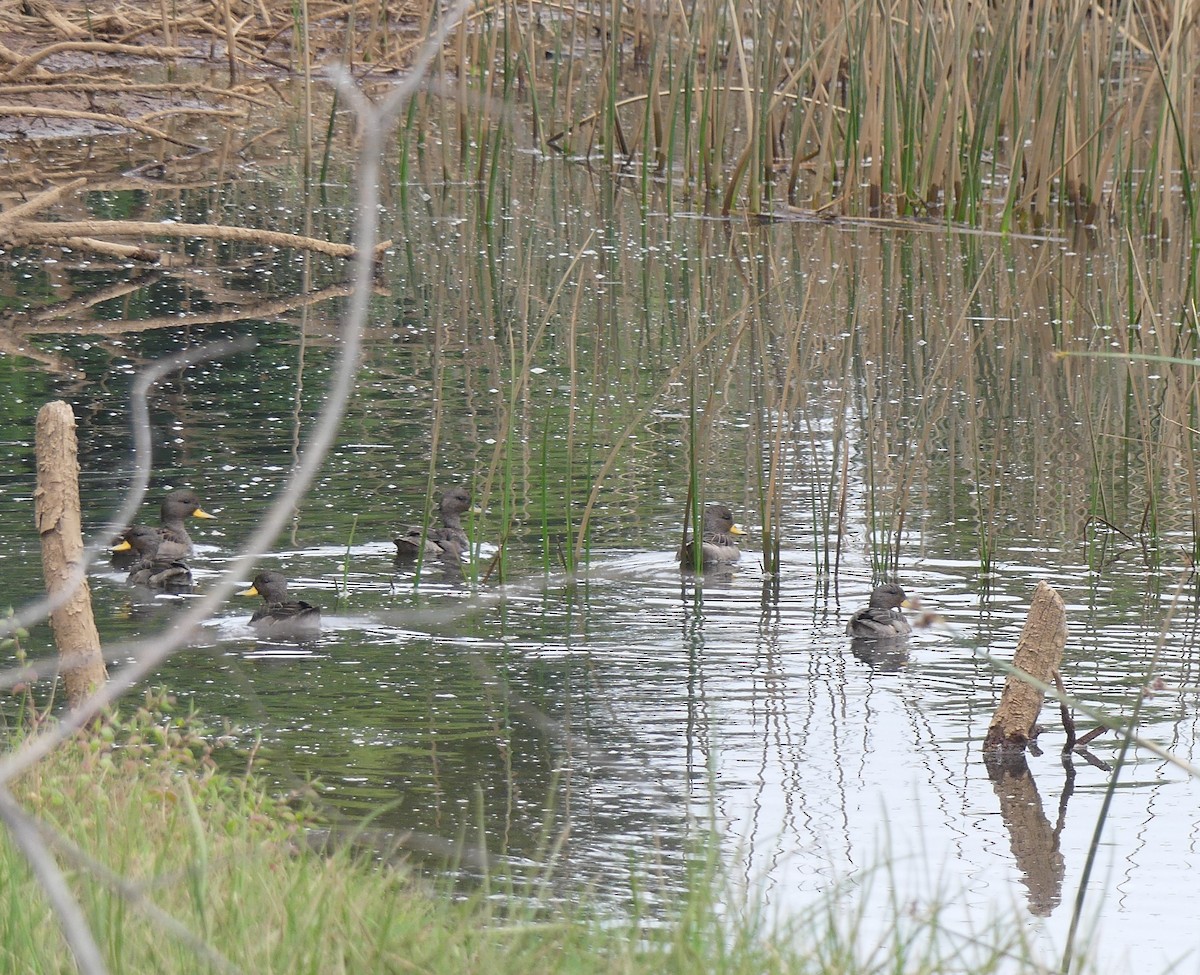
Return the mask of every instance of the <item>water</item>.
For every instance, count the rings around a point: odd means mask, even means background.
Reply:
[[[474,187],[392,189],[382,231],[399,242],[383,269],[352,407],[316,485],[262,565],[288,574],[296,595],[324,607],[323,636],[304,647],[259,642],[246,624],[255,601],[232,599],[156,677],[216,724],[229,721],[281,789],[312,782],[326,810],[532,860],[568,825],[558,877],[592,881],[616,911],[627,902],[631,871],[653,872],[666,897],[710,821],[719,826],[731,875],[783,916],[847,886],[868,904],[863,937],[886,930],[889,899],[920,916],[944,897],[943,923],[965,932],[998,914],[1026,922],[1049,958],[1061,944],[1111,772],[1078,759],[1064,769],[1057,708],[1043,710],[1043,755],[1029,758],[1033,787],[994,786],[979,750],[1004,680],[979,652],[1011,658],[1035,581],[1051,581],[1069,606],[1065,685],[1085,704],[1127,717],[1141,687],[1162,682],[1143,708],[1141,734],[1195,763],[1197,655],[1190,413],[1195,391],[1190,368],[1090,358],[1054,360],[1053,352],[1191,348],[1187,325],[1164,318],[1129,327],[1120,286],[1131,263],[1156,261],[1154,307],[1183,307],[1187,254],[1148,254],[1104,239],[995,239],[806,224],[749,227],[640,210],[636,197],[590,196],[581,170],[515,157],[513,192],[500,220],[486,221]],[[188,269],[158,273],[81,311],[80,300],[140,273],[68,255],[16,254],[5,279],[13,343],[0,364],[11,391],[0,410],[7,473],[0,482],[0,578],[13,605],[38,593],[30,431],[39,404],[66,397],[78,416],[86,521],[95,528],[116,505],[129,476],[128,390],[134,370],[159,355],[221,337],[254,335],[258,347],[172,376],[154,395],[155,469],[147,520],[167,487],[190,484],[219,519],[195,525],[197,587],[210,586],[279,491],[317,410],[338,348],[340,297],[268,314],[263,303],[326,287],[337,293],[343,267],[285,254],[202,245]],[[1199,863],[1198,783],[1148,749],[1133,748],[1121,772],[1084,911],[1104,964],[1200,970],[1190,893]],[[432,452],[435,484],[468,483],[485,509],[471,527],[481,549],[463,578],[392,563],[392,535],[423,517]],[[727,501],[750,530],[742,563],[728,577],[682,578],[672,556],[682,529],[693,435],[708,498]],[[856,655],[842,628],[887,565],[940,621],[893,654]],[[98,623],[107,646],[163,628],[184,599],[134,600],[121,573],[99,565],[91,577]],[[150,215],[247,206],[255,186],[245,182],[138,201]],[[777,498],[782,558],[775,595],[756,555],[765,497]],[[598,479],[583,569],[573,577],[562,569]],[[254,205],[286,221],[302,204],[274,185]],[[348,221],[348,193],[331,185],[319,223]],[[1099,762],[1114,763],[1119,741],[1109,732],[1090,746]],[[51,652],[47,628],[33,628],[30,651]]]

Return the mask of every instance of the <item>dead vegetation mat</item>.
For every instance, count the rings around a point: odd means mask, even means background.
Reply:
[[[71,226],[69,233],[55,235],[50,221],[34,221],[35,210],[60,201],[61,194],[45,195],[47,189],[119,189],[130,185],[195,186],[228,176],[233,166],[255,156],[270,157],[271,132],[297,111],[296,78],[312,78],[330,63],[342,64],[362,78],[404,70],[420,40],[423,13],[402,4],[310,1],[305,25],[296,20],[292,0],[185,0],[122,2],[59,0],[0,0],[0,246],[69,242],[76,247],[96,239],[89,231],[140,238],[137,247],[107,245],[110,256],[149,261],[162,254],[140,241],[147,228]]]

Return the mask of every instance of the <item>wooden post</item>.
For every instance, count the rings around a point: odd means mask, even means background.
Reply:
[[[34,494],[36,523],[41,539],[44,576],[48,595],[64,602],[51,613],[50,622],[59,651],[61,672],[69,705],[76,707],[106,680],[107,675],[90,601],[90,589],[83,571],[83,551],[75,422],[71,408],[61,400],[46,404],[39,410],[36,423],[37,486]]]
[[[1030,608],[1013,660],[1013,666],[1049,686],[1060,667],[1067,634],[1065,607],[1057,592],[1043,580],[1035,588]],[[1043,692],[1028,683],[1016,674],[1009,674],[984,743],[984,751],[1024,751],[1031,738],[1043,700]]]

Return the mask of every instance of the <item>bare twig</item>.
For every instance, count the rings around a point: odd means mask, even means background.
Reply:
[[[29,74],[43,61],[57,54],[68,52],[114,55],[128,55],[142,58],[151,57],[166,59],[195,56],[195,52],[183,47],[160,47],[144,45],[130,45],[96,41],[64,41],[42,48],[26,57],[19,63],[13,66],[8,73],[7,80],[16,81]]]
[[[86,179],[81,177],[38,193],[27,200],[0,213],[0,234],[6,228],[28,218],[31,215],[54,205],[65,196],[86,184]]]
[[[0,105],[0,115],[45,118],[78,119],[135,131],[150,137],[164,140],[197,151],[201,151],[201,147],[177,138],[162,130],[119,115],[78,110],[14,104]]]
[[[183,238],[195,238],[254,242],[269,246],[309,250],[335,257],[352,258],[358,253],[354,245],[337,243],[285,232],[212,224],[172,223],[121,220],[115,221],[86,220],[82,221],[28,221],[18,222],[6,228],[6,235],[19,242],[27,243],[83,236],[117,236]],[[370,250],[373,261],[377,247],[372,238]],[[386,241],[377,246],[385,249],[392,242]]]

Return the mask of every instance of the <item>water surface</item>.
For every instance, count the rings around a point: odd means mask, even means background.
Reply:
[[[732,875],[774,911],[791,915],[837,888],[867,903],[864,933],[886,930],[891,902],[921,915],[945,898],[942,922],[965,933],[996,915],[1016,917],[1048,952],[1061,946],[1111,771],[1078,759],[1064,768],[1057,708],[1047,707],[1031,783],[993,785],[979,749],[1004,679],[980,654],[1012,657],[1034,583],[1047,579],[1065,598],[1071,623],[1063,680],[1083,703],[1125,717],[1147,685],[1140,733],[1195,763],[1197,662],[1191,368],[1054,356],[1054,352],[1190,350],[1189,326],[1166,317],[1130,325],[1122,287],[1133,267],[1153,264],[1154,307],[1182,307],[1188,257],[1088,235],[1027,239],[808,223],[743,226],[642,206],[636,194],[599,192],[583,170],[518,156],[499,219],[487,219],[480,189],[392,182],[381,231],[398,242],[383,268],[353,402],[318,482],[262,565],[285,571],[299,596],[324,607],[324,634],[306,646],[261,643],[246,624],[254,602],[231,600],[156,677],[215,722],[230,721],[281,788],[312,781],[327,810],[535,861],[562,834],[558,878],[587,881],[618,911],[628,902],[631,872],[652,873],[666,897],[711,822],[718,826]],[[81,312],[78,299],[144,273],[64,255],[16,254],[3,282],[12,341],[0,364],[11,391],[0,410],[8,472],[0,483],[0,578],[13,605],[38,593],[37,538],[32,529],[32,419],[42,401],[62,396],[76,409],[87,522],[99,527],[129,480],[128,392],[133,372],[160,355],[222,337],[253,335],[257,348],[185,370],[160,386],[154,397],[155,469],[147,519],[167,487],[191,484],[219,519],[195,526],[197,587],[213,583],[279,491],[318,410],[339,344],[343,267],[286,254],[200,246],[188,271],[157,272]],[[1103,965],[1200,970],[1190,893],[1199,861],[1198,783],[1148,749],[1132,748],[1120,773],[1084,911]],[[468,483],[484,510],[470,525],[477,548],[462,574],[393,564],[393,534],[424,517],[428,484]],[[730,503],[751,533],[735,572],[692,580],[675,565],[694,448],[706,498]],[[850,645],[844,622],[882,576],[895,575],[940,620],[888,653]],[[91,579],[98,622],[107,645],[164,628],[182,600],[136,600],[119,572],[98,564]],[[135,193],[137,209],[159,218],[257,199],[243,180],[198,191]],[[227,320],[229,310],[325,287],[334,295],[296,310]],[[256,205],[284,224],[302,209],[293,187],[263,184]],[[756,552],[767,511],[780,536],[781,564],[773,580]],[[348,222],[349,190],[331,184],[318,223]],[[600,483],[576,572],[566,565],[596,481]],[[1099,763],[1115,764],[1120,741],[1110,732],[1090,747]],[[49,631],[35,627],[29,649],[49,653]]]

